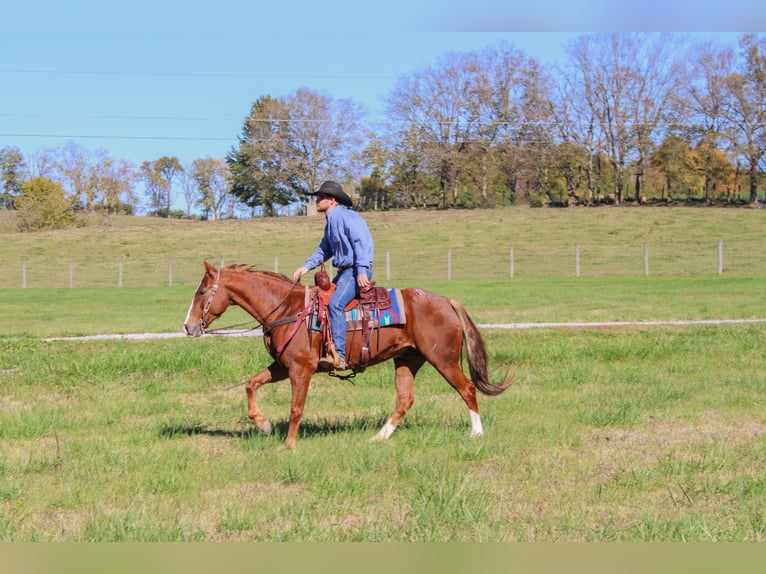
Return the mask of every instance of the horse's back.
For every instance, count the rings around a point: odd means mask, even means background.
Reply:
[[[453,324],[459,325],[459,320],[453,308],[449,298],[421,288],[412,287],[401,289],[402,298],[408,318],[413,318],[415,323],[421,323],[437,324],[446,327]]]

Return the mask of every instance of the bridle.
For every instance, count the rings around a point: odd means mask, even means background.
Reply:
[[[220,276],[221,269],[218,267],[216,279],[211,289],[211,292],[209,296],[204,305],[200,323],[204,333],[209,325],[209,323],[207,320],[207,315],[217,291],[218,292]]]
[[[214,298],[218,291],[219,287],[221,269],[220,266],[217,270],[216,278],[209,295],[204,305],[200,321],[203,332],[207,332],[207,328],[210,324],[207,320],[207,315],[212,304]],[[293,289],[298,283],[300,279],[292,282],[292,283],[286,294],[273,310],[267,314],[259,324],[251,329],[255,329],[259,326],[265,324],[268,319],[282,306],[291,294]],[[288,321],[284,319],[266,326],[272,327],[282,323],[292,322],[296,319],[292,316]],[[239,325],[234,325],[227,328],[219,329],[210,332],[211,335],[229,328],[243,325],[248,323],[244,323]]]

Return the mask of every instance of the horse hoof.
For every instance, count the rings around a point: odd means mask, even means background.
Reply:
[[[257,428],[261,431],[260,432],[266,435],[270,435],[272,431],[272,426],[270,421],[268,420],[267,420],[262,423],[258,425],[257,424]]]

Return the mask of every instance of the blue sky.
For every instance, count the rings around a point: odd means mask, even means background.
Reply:
[[[614,2],[548,2],[538,8],[519,8],[520,2],[478,0],[449,8],[429,0],[390,0],[385,3],[341,0],[301,1],[263,6],[240,0],[223,0],[217,2],[141,0],[113,3],[100,1],[30,2],[0,9],[0,148],[17,145],[25,154],[74,141],[90,150],[105,149],[115,158],[126,158],[138,163],[165,155],[176,155],[184,164],[201,157],[223,157],[235,143],[252,102],[262,95],[283,96],[301,86],[361,102],[375,112],[399,75],[433,64],[437,57],[449,51],[479,50],[504,39],[545,63],[562,57],[564,42],[582,33],[563,30],[616,31],[631,29],[676,30],[736,30],[763,29],[763,11],[749,0],[730,0],[727,13],[704,22],[704,3],[679,2],[679,19],[671,2],[645,1],[640,9],[622,8],[619,17],[604,18],[614,11]],[[662,6],[663,21],[643,20]]]

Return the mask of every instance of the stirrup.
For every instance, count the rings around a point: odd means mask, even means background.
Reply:
[[[327,355],[319,358],[319,367],[328,370],[335,370],[335,358],[331,355]]]

